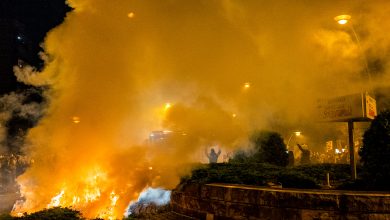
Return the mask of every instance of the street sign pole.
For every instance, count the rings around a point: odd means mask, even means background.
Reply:
[[[357,179],[356,164],[355,150],[354,143],[353,130],[354,132],[354,125],[352,120],[348,121],[348,130],[349,146],[350,162],[351,176],[352,180],[356,180]]]

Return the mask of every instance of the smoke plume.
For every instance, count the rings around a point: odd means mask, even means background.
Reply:
[[[34,158],[34,164],[18,180],[25,200],[14,212],[33,211],[56,205],[71,206],[80,209],[88,217],[121,217],[129,203],[147,186],[159,186],[171,188],[177,183],[180,172],[185,172],[185,164],[194,161],[193,155],[206,145],[217,144],[231,149],[252,130],[258,128],[275,128],[284,135],[289,135],[292,129],[300,128],[313,138],[326,136],[327,128],[314,122],[315,101],[319,98],[355,93],[378,86],[388,86],[389,28],[390,2],[383,0],[366,1],[360,0],[329,1],[197,0],[178,1],[132,0],[68,0],[68,4],[75,9],[67,15],[64,23],[49,32],[43,45],[47,56],[45,68],[39,73],[28,69],[18,71],[18,79],[36,85],[47,85],[51,88],[46,93],[49,103],[45,116],[29,133],[25,151]],[[146,140],[151,130],[169,129],[179,134],[162,145],[150,146]],[[355,38],[349,26],[339,26],[333,19],[338,14],[350,14],[359,42]],[[371,83],[367,82],[366,60],[371,74]]]

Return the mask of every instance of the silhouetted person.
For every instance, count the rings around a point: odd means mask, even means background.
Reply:
[[[219,149],[218,153],[215,152],[214,148],[211,148],[209,155],[207,152],[207,149],[206,152],[205,151],[207,158],[208,156],[209,162],[210,163],[217,163],[219,155],[221,154],[221,150]]]
[[[292,151],[288,151],[288,166],[294,166],[295,160],[294,156],[294,152]]]
[[[305,164],[310,164],[310,151],[306,149],[303,149],[301,145],[299,144],[297,144],[297,145],[302,153],[300,164],[302,165]]]

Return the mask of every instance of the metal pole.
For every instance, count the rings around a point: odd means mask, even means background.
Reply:
[[[373,96],[372,81],[371,76],[368,64],[368,61],[366,56],[361,45],[360,39],[357,33],[356,32],[352,22],[351,23],[350,27],[353,33],[357,43],[358,47],[363,58],[364,65],[365,69],[365,72],[367,76],[368,82],[368,89],[371,95],[372,94]]]
[[[349,144],[350,162],[351,176],[352,180],[356,180],[357,179],[356,164],[355,150],[354,143],[354,139],[353,134],[354,128],[353,121],[348,121],[348,128]]]
[[[287,145],[287,150],[291,150],[289,148],[289,144],[291,140],[291,139],[294,134],[291,134],[288,140]]]

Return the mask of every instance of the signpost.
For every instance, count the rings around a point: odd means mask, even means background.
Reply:
[[[355,94],[337,97],[329,99],[324,99],[318,100],[317,105],[318,113],[318,117],[320,121],[329,122],[348,122],[348,136],[350,159],[351,177],[354,181],[357,177],[356,168],[356,159],[353,134],[354,126],[353,122],[364,121],[369,121],[375,118],[377,114],[376,105],[375,99],[370,96],[366,93],[361,93],[359,94]]]

